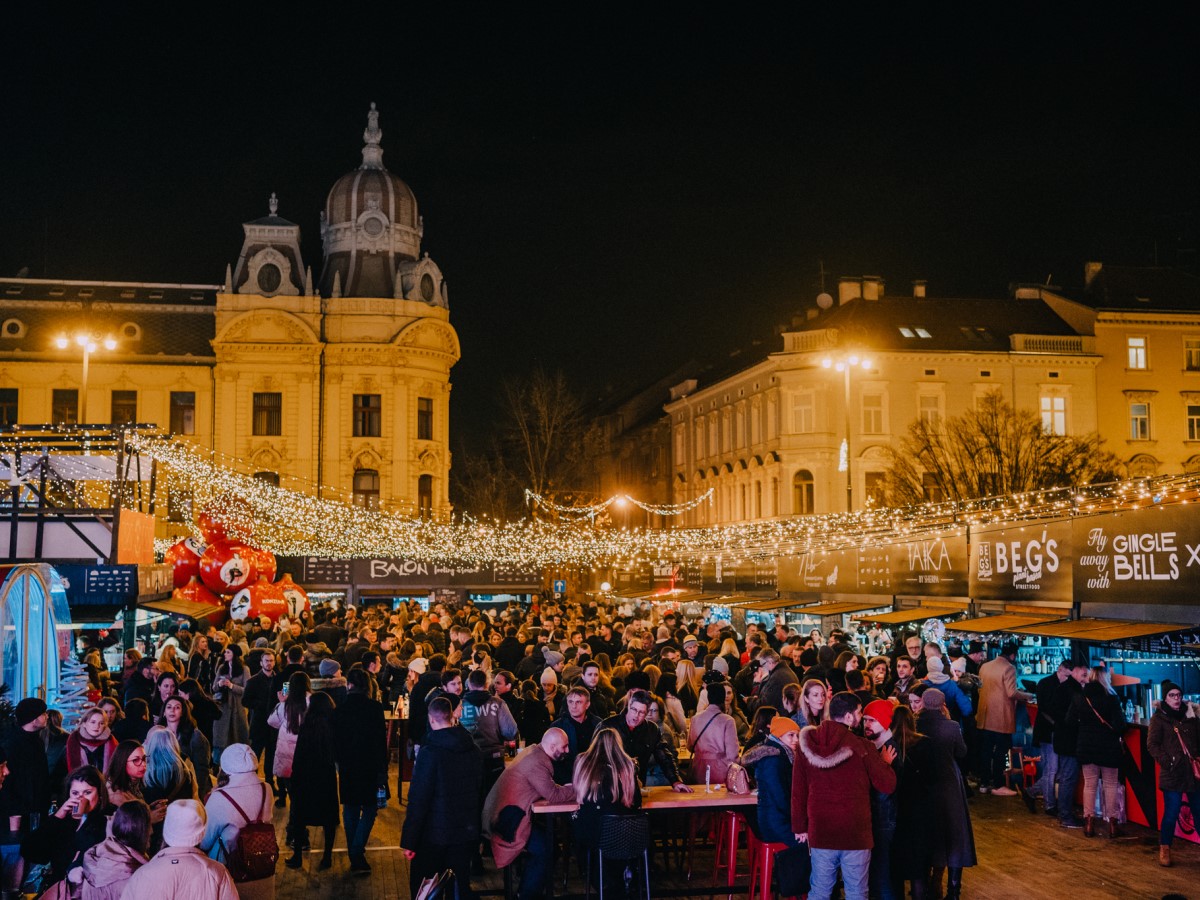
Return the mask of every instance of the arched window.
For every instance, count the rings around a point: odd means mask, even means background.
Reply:
[[[353,479],[353,500],[355,505],[369,509],[377,509],[379,504],[380,484],[379,474],[377,470],[367,469],[360,469],[355,471]]]
[[[431,518],[433,510],[433,476],[428,474],[420,476],[418,480],[418,513],[421,518]]]
[[[808,470],[800,470],[793,477],[793,513],[803,515],[814,514],[814,475]]]

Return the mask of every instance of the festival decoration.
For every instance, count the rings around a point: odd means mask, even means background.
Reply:
[[[240,622],[257,619],[263,616],[268,617],[273,624],[288,611],[288,604],[281,587],[260,576],[257,581],[235,593],[229,605],[229,616],[233,621]]]
[[[75,659],[72,654],[61,661],[58,694],[52,705],[63,714],[63,729],[72,730],[78,723],[79,716],[86,710],[94,706],[95,700],[91,699],[91,686],[87,670],[84,664]]]
[[[200,560],[206,549],[206,545],[195,538],[189,537],[173,545],[164,555],[164,563],[171,566],[173,570],[173,587],[178,588],[183,587],[194,577],[198,577],[200,573]]]
[[[218,607],[217,612],[211,613],[206,620],[215,625],[221,625],[224,615],[223,602],[222,598],[207,588],[201,581],[199,577],[193,577],[187,584],[174,590],[171,595],[173,599],[210,607]]]
[[[237,541],[219,540],[208,546],[200,561],[200,577],[204,584],[211,590],[219,594],[232,594],[244,587],[253,583],[256,575],[255,562],[257,551]]]
[[[223,540],[227,537],[225,526],[214,514],[204,509],[195,518],[195,525],[207,543],[212,543]]]
[[[277,573],[277,562],[275,556],[271,551],[257,547],[252,546],[248,548],[253,552],[256,571],[258,575],[266,578],[268,582],[273,582]]]
[[[287,603],[287,613],[290,618],[295,619],[299,617],[305,612],[311,611],[311,603],[306,591],[292,580],[290,573],[285,573],[275,585],[280,588]]]

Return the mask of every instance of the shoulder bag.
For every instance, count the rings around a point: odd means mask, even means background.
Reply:
[[[1183,752],[1190,762],[1194,779],[1200,782],[1200,760],[1193,756],[1189,751],[1180,733],[1178,726],[1172,726]]]

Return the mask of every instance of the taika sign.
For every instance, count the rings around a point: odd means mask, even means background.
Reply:
[[[1111,516],[1082,517],[1074,520],[1072,534],[1076,555],[1074,571],[1074,598],[1081,602],[1179,604],[1192,603],[1200,590],[1200,516],[1193,505],[1178,504],[1164,507],[1152,507]]]
[[[979,599],[1011,599],[1018,597],[1031,599],[1070,602],[1072,598],[1072,528],[1070,520],[988,529],[971,529],[970,596]]]
[[[917,540],[891,544],[891,559],[892,593],[899,595],[938,596],[967,596],[969,587],[968,570],[969,557],[966,532],[939,536],[932,536]]]

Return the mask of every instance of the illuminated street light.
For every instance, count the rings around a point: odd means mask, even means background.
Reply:
[[[87,423],[86,411],[89,371],[89,363],[91,354],[98,351],[101,347],[109,352],[116,349],[118,345],[116,340],[110,336],[100,338],[85,332],[80,332],[73,336],[73,342],[82,350],[82,381],[78,409],[78,424]],[[71,346],[72,340],[66,334],[58,336],[55,340],[55,346],[61,350],[66,350]]]
[[[825,357],[821,364],[824,369],[833,369],[844,374],[845,437],[842,443],[839,471],[846,471],[847,512],[853,512],[853,489],[850,446],[851,426],[851,401],[850,374],[852,369],[861,367],[864,371],[872,368],[872,360],[854,352],[841,357]]]

